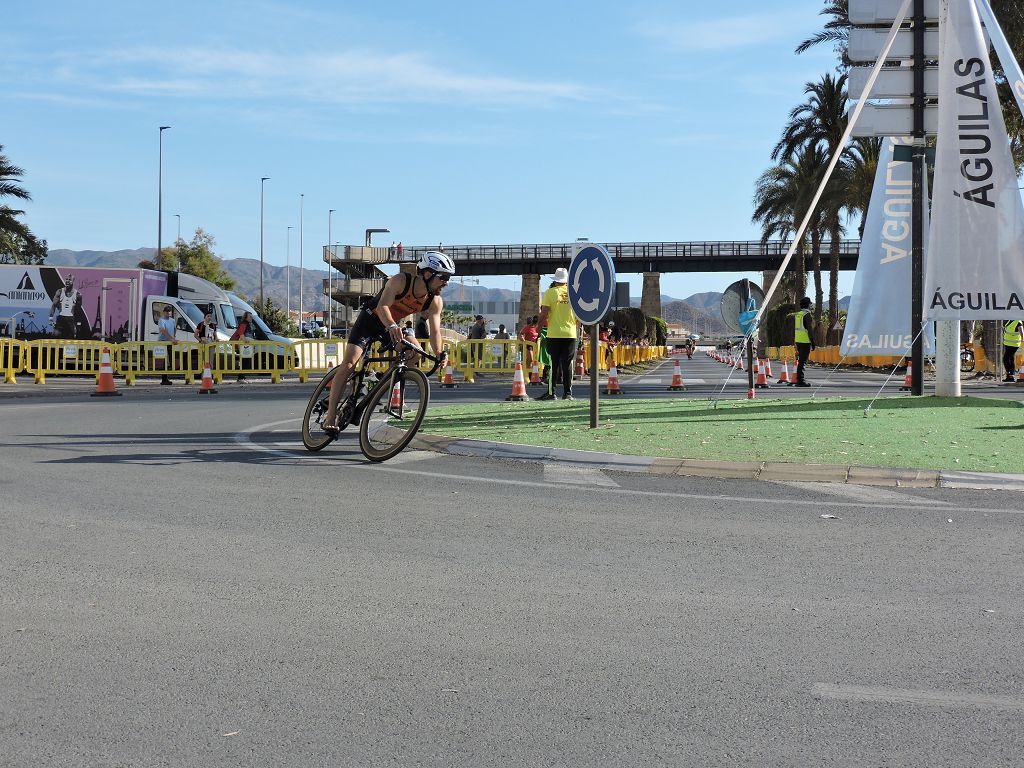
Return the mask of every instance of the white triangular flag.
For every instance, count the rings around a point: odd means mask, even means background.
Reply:
[[[940,23],[939,120],[930,248],[925,271],[925,316],[932,319],[1011,319],[1024,317],[1024,214],[1008,140],[978,13],[973,1],[950,2]]]
[[[841,350],[842,355],[898,355],[909,354],[916,331],[912,330],[911,291],[912,263],[912,162],[894,159],[896,146],[910,147],[913,141],[908,138],[883,138],[860,248],[851,301],[847,316]],[[926,202],[923,207],[924,221],[924,254],[928,253],[928,212]],[[932,324],[928,323],[929,330],[924,337],[926,354],[932,354],[933,342]],[[927,202],[927,185],[923,196]]]

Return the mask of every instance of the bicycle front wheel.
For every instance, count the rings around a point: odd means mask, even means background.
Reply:
[[[335,367],[329,371],[318,384],[309,400],[304,413],[302,428],[302,438],[304,446],[311,452],[320,451],[332,441],[333,437],[324,431],[322,427],[327,408],[331,385],[336,374],[339,369]],[[349,401],[351,400],[355,377],[350,376],[345,386],[338,408],[339,414],[338,422],[344,427],[348,422],[350,411]]]
[[[361,450],[368,459],[379,462],[392,458],[408,445],[418,429],[424,417],[429,398],[429,385],[425,375],[417,369],[407,368],[393,376],[384,378],[370,395],[363,411],[359,433]]]

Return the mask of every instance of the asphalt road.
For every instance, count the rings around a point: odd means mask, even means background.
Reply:
[[[140,387],[121,398],[91,399],[72,387],[24,398],[30,384],[0,390],[0,766],[661,766],[1020,766],[1024,752],[1023,499],[1020,494],[939,489],[916,490],[662,477],[409,452],[384,465],[368,465],[349,434],[322,454],[307,455],[298,444],[297,424],[309,386],[224,386],[216,397],[198,398],[193,387]],[[437,392],[437,400],[485,396],[498,382],[472,391]]]

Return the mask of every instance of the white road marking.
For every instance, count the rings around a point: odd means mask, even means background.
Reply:
[[[429,451],[421,450],[407,449],[385,462],[387,467],[417,462],[426,460],[439,458],[440,454]],[[379,463],[374,466],[379,468],[386,465]]]
[[[782,481],[771,481],[777,484],[800,490],[813,491],[863,502],[889,505],[897,507],[905,503],[914,503],[915,499],[906,493],[887,488],[862,485],[818,482]],[[934,501],[934,505],[949,505],[944,501]]]
[[[1024,710],[1024,699],[1007,696],[907,689],[822,683],[815,683],[812,688],[812,694],[818,697],[842,701],[877,703],[889,703],[948,708],[990,708],[1008,710]]]
[[[545,462],[543,466],[544,481],[552,483],[582,485],[590,487],[620,487],[618,483],[610,478],[600,469],[581,467],[557,463]]]

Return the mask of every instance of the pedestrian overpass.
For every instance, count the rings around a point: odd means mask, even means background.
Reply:
[[[645,313],[660,316],[660,275],[664,273],[709,272],[761,272],[778,270],[791,244],[788,240],[764,241],[702,241],[601,243],[612,255],[618,274],[643,274],[641,307]],[[579,243],[486,245],[444,245],[443,249],[455,262],[459,275],[522,275],[520,316],[536,314],[540,298],[540,278],[568,265]],[[377,294],[387,277],[378,265],[397,264],[404,269],[411,269],[422,253],[443,246],[382,247],[338,245],[323,248],[323,259],[341,275],[324,280],[324,293],[336,302],[332,324],[346,325],[352,321],[360,296]],[[842,240],[838,245],[839,270],[855,270],[860,245],[859,240]],[[822,269],[830,269],[832,243],[826,239],[818,248]],[[814,255],[808,245],[805,256],[808,265]]]

